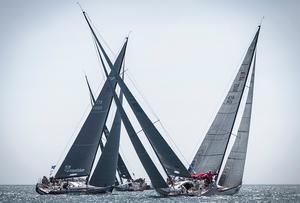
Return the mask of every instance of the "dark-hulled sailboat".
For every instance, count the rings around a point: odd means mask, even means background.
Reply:
[[[44,176],[41,183],[36,183],[36,191],[40,194],[50,194],[83,193],[87,194],[111,192],[115,183],[116,170],[118,164],[120,133],[113,133],[107,137],[107,141],[100,157],[93,172],[92,169],[99,146],[101,142],[102,135],[104,132],[109,133],[106,127],[106,121],[112,101],[112,93],[109,86],[116,87],[116,82],[110,83],[107,79],[99,95],[95,100],[91,110],[80,131],[62,163],[54,177],[49,180]],[[120,73],[127,45],[127,40],[126,40],[114,64],[112,65],[117,73]],[[111,78],[114,75],[110,74]],[[84,16],[87,21],[85,13]]]
[[[255,36],[245,56],[242,64],[225,99],[214,120],[205,137],[192,162],[188,170],[194,175],[192,176],[201,178],[203,174],[207,174],[208,172],[214,176],[212,180],[209,183],[210,187],[204,195],[223,194],[233,194],[239,191],[242,184],[242,180],[246,156],[251,116],[255,68],[256,48],[260,29],[260,25]],[[252,74],[246,103],[236,138],[227,160],[223,171],[220,170],[225,160],[225,155],[229,142],[239,109],[241,103],[242,97],[245,93],[246,82],[251,68],[252,60],[253,64]]]

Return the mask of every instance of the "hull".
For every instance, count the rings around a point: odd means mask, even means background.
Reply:
[[[233,195],[239,192],[239,191],[241,187],[241,185],[231,188],[222,188],[224,189],[219,188],[216,194],[219,195]]]
[[[147,184],[146,183],[130,182],[129,183],[125,183],[114,187],[114,190],[119,191],[142,191],[146,190],[147,186]]]
[[[198,182],[190,181],[179,181],[181,182],[177,182],[174,186],[170,186],[169,188],[160,188],[156,189],[157,193],[158,193],[163,196],[204,196],[225,195],[233,195],[240,191],[241,185],[235,187],[229,188],[224,188],[218,187],[215,183],[209,184],[211,185],[206,186],[199,184],[196,183]]]
[[[189,180],[185,180],[183,181],[178,181],[176,182],[168,188],[155,188],[156,192],[163,196],[201,196],[203,192],[203,190],[200,185],[193,181]]]
[[[230,188],[222,188],[214,186],[211,188],[206,191],[208,192],[205,192],[201,195],[204,196],[221,195],[233,195],[239,192],[239,191],[241,187],[241,185],[238,186]]]
[[[61,188],[52,188],[46,187],[42,184],[38,184],[40,183],[36,184],[36,192],[41,195],[50,195],[69,194],[98,194],[111,193],[113,189],[113,186],[105,187],[98,187],[88,186],[84,187],[68,188],[69,189]]]

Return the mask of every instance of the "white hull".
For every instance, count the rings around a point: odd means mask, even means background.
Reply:
[[[160,195],[165,196],[203,196],[224,195],[233,195],[237,193],[241,187],[241,185],[238,186],[233,188],[224,188],[216,187],[218,186],[214,183],[208,186],[204,187],[197,187],[193,181],[178,181],[175,186],[172,186],[168,188],[161,188],[155,189]],[[187,188],[186,185],[187,184],[193,185],[193,187]]]
[[[113,189],[113,186],[103,187],[97,187],[86,185],[88,186],[83,186],[70,188],[54,187],[50,187],[39,183],[37,184],[36,185],[36,192],[41,195],[45,195],[49,194],[53,195],[66,194],[96,194],[111,193]]]

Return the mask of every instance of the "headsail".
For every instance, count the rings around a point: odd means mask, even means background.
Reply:
[[[121,156],[119,152],[118,159],[118,168],[117,168],[120,178],[125,178],[123,179],[131,180],[132,178],[124,162],[122,157]],[[109,133],[116,133],[120,134],[121,132],[121,115],[119,111],[117,110],[115,115],[115,119],[113,123],[111,132]],[[123,93],[120,89],[119,100],[122,106],[123,103]],[[124,68],[123,66],[122,79],[123,81],[124,79]],[[124,66],[124,63],[123,64]],[[122,183],[122,180],[121,181]]]
[[[244,89],[255,50],[256,47],[260,29],[259,27],[253,40],[250,46],[247,51],[242,64],[226,97],[215,118],[204,139],[191,164],[188,171],[195,173],[207,172],[210,170],[214,173],[218,173],[221,167],[222,163],[228,143],[231,134],[238,110]]]
[[[119,176],[125,179],[132,179],[132,178],[122,158],[120,154],[118,156],[118,168],[117,168]],[[121,122],[121,118],[119,113],[116,112],[115,116],[115,120],[118,120],[113,122],[112,129],[118,128],[117,130],[113,130],[120,134],[121,126],[119,123]],[[93,106],[95,102],[95,100],[89,83],[88,80],[87,76],[85,76],[86,81],[90,94],[91,105]],[[106,126],[105,126],[103,131],[106,138],[107,140],[108,138],[110,133]],[[104,147],[103,143],[104,142],[100,141],[100,148],[102,152],[104,148]],[[120,94],[119,98],[122,104],[122,100],[123,94],[120,90]],[[122,79],[124,79],[124,68],[123,70]],[[100,138],[101,139],[102,135]],[[121,181],[122,183],[122,180]]]
[[[101,187],[109,186],[114,184],[116,180],[115,176],[116,174],[117,166],[119,151],[120,135],[121,121],[118,116],[119,112],[117,110],[113,123],[112,128],[107,139],[107,141],[105,145],[99,160],[93,173],[89,182],[90,184],[91,185]],[[122,100],[122,96],[120,94],[120,100]]]
[[[242,119],[238,131],[235,141],[230,153],[219,181],[219,185],[227,188],[231,188],[236,187],[242,184],[242,181],[245,163],[247,149],[249,133],[252,108],[253,96],[254,84],[255,70],[256,54],[254,58],[252,74],[247,98],[246,103],[242,117]]]
[[[89,176],[99,144],[101,135],[104,127],[111,104],[112,98],[112,93],[109,87],[108,79],[106,81],[103,87],[90,112],[79,133],[70,149],[55,176],[55,178],[60,178],[80,176]],[[121,66],[126,48],[127,42],[126,40],[113,66],[119,74]],[[112,84],[115,89],[116,83],[117,82],[113,81]],[[110,72],[110,78],[112,75]]]
[[[153,162],[144,147],[137,135],[132,125],[129,120],[127,115],[122,106],[114,90],[111,85],[111,89],[111,90],[113,94],[114,100],[117,106],[117,108],[121,115],[122,120],[128,135],[133,145],[138,156],[148,175],[154,188],[168,188],[168,186],[161,175]],[[106,76],[108,77],[112,84],[115,80],[116,82],[115,77],[109,77],[106,69],[102,60],[101,60]]]

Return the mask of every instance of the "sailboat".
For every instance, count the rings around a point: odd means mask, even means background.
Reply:
[[[94,101],[92,108],[87,117],[76,138],[56,173],[54,177],[50,178],[49,180],[44,176],[41,182],[36,184],[36,192],[40,194],[53,194],[80,193],[89,194],[110,192],[113,190],[118,162],[119,152],[120,133],[110,133],[105,125],[112,101],[113,96],[109,86],[116,87],[116,82],[111,83],[109,80],[106,80],[103,87],[98,96]],[[123,46],[113,65],[116,71],[119,75],[126,50],[127,42],[126,40]],[[101,155],[97,163],[95,160],[96,156],[104,131],[108,134],[105,146],[103,146]],[[118,123],[112,126],[112,131],[115,130]],[[96,165],[94,171],[92,172],[93,165]],[[112,78],[114,73],[109,74]],[[85,18],[87,19],[85,13],[83,13]]]
[[[237,191],[241,184],[242,172],[239,176],[235,171],[243,170],[245,161],[246,152],[245,143],[247,143],[249,131],[251,112],[249,115],[249,109],[251,110],[253,90],[254,74],[252,70],[252,78],[248,95],[248,100],[235,144],[229,157],[224,170],[223,175],[219,182],[219,187],[217,187],[216,181],[218,177],[232,131],[244,92],[256,48],[260,26],[247,52],[243,62],[229,92],[214,121],[196,155],[188,171],[153,124],[131,92],[114,68],[101,44],[99,42],[96,35],[93,34],[97,43],[97,50],[106,76],[110,82],[110,87],[115,102],[128,135],[143,166],[150,179],[155,190],[160,194],[164,196],[188,195],[195,196],[219,194],[228,194]],[[113,82],[117,82],[135,116],[143,130],[165,173],[168,177],[166,182],[155,165],[136,133],[112,85]],[[200,174],[211,175],[211,180],[207,179],[203,180]],[[105,62],[114,74],[110,77],[106,68]],[[237,153],[242,153],[240,160],[235,157]]]
[[[221,195],[230,194],[234,194],[239,191],[242,184],[243,173],[244,169],[246,156],[250,125],[253,95],[256,57],[256,48],[260,30],[260,25],[249,47],[238,72],[224,101],[196,154],[188,170],[192,173],[192,176],[203,180],[206,174],[211,174],[211,179],[206,182],[209,186],[204,195],[212,195],[217,194]],[[225,160],[225,156],[232,133],[234,126],[237,122],[236,119],[245,90],[246,84],[252,63],[253,62],[251,79],[247,98],[242,117],[234,143],[227,160]],[[225,162],[225,166],[223,171],[220,170]]]

